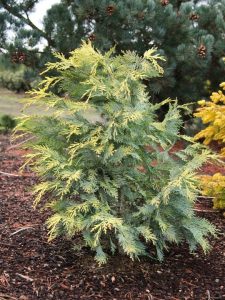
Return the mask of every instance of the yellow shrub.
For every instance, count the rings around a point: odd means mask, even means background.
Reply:
[[[206,124],[208,123],[208,126],[197,134],[196,134],[195,138],[196,140],[200,139],[204,139],[204,144],[208,144],[213,141],[216,141],[220,143],[225,143],[225,93],[221,90],[225,90],[225,81],[219,85],[222,89],[217,92],[213,92],[211,96],[211,101],[200,100],[198,103],[200,106],[194,116],[201,118],[203,123]],[[221,154],[225,156],[225,147],[222,147]]]
[[[217,141],[219,143],[225,143],[225,86],[225,81],[220,84],[221,89],[217,92],[213,92],[211,96],[211,101],[206,101],[204,100],[198,101],[199,106],[200,106],[194,116],[201,118],[203,123],[209,125],[204,129],[195,135],[195,140],[204,139],[203,143],[206,145],[213,141]],[[206,175],[200,175],[202,192],[204,195],[214,197],[214,208],[219,209],[225,209],[225,176],[220,173],[217,173],[212,176]],[[221,155],[225,156],[225,146],[221,150]]]
[[[219,173],[217,173],[212,176],[204,175],[203,175],[200,177],[201,181],[201,186],[203,195],[214,197],[213,201],[215,210],[216,209],[225,209],[225,176]]]

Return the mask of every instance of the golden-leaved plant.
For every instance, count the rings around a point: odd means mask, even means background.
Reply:
[[[221,89],[217,92],[213,92],[211,96],[209,101],[202,100],[198,102],[200,106],[194,116],[201,118],[202,122],[208,126],[195,135],[195,140],[203,139],[203,144],[207,145],[214,141],[218,142],[218,143],[223,145],[225,142],[225,81],[220,84]],[[225,209],[225,177],[223,174],[217,173],[212,176],[208,175],[204,175],[200,176],[201,180],[202,193],[207,196],[214,197],[214,208],[219,209]],[[221,154],[223,156],[225,156],[225,147],[222,145]]]

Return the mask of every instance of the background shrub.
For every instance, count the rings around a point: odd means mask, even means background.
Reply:
[[[211,100],[207,101],[203,100],[199,101],[200,106],[195,114],[195,116],[200,118],[204,124],[208,124],[205,128],[195,135],[195,140],[203,139],[203,143],[207,145],[211,142],[215,141],[222,145],[221,154],[223,156],[225,156],[225,147],[223,147],[225,140],[225,95],[223,91],[225,90],[225,81],[219,85],[222,89],[217,92],[213,92],[211,96]],[[210,196],[214,197],[214,208],[219,209],[225,209],[225,176],[219,173],[217,173],[212,176],[201,176],[201,185],[203,189],[203,195]]]
[[[200,106],[195,114],[196,117],[201,118],[203,124],[208,124],[205,128],[195,135],[195,140],[203,139],[203,144],[207,145],[213,141],[215,141],[222,145],[225,141],[225,125],[224,127],[225,121],[225,95],[223,91],[225,88],[225,81],[219,85],[222,89],[217,92],[213,92],[211,96],[209,101],[202,100],[198,102]],[[221,153],[223,155],[225,155],[225,148],[222,148]]]
[[[15,64],[10,61],[10,58],[8,54],[0,54],[0,87],[6,88],[13,91],[20,92],[26,91],[36,86],[40,82],[40,78],[38,75],[37,71],[33,68],[26,66],[23,64]]]
[[[7,115],[3,115],[1,116],[0,114],[0,132],[7,133],[8,131],[13,129],[16,125],[16,121],[11,116]]]
[[[36,72],[23,66],[21,66],[14,70],[7,69],[0,71],[0,86],[8,89],[11,90],[18,92],[26,91],[37,85],[38,81],[37,77]]]
[[[210,196],[208,197],[213,197],[214,208],[217,209],[225,209],[225,176],[220,173],[216,173],[212,176],[207,175],[203,175],[199,178],[201,178],[201,183],[202,191],[203,195]]]

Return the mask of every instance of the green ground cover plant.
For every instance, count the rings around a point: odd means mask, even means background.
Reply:
[[[158,63],[164,59],[156,53],[156,49],[149,49],[142,58],[134,52],[128,51],[116,56],[112,49],[104,55],[92,47],[91,43],[84,43],[81,47],[71,52],[69,57],[56,53],[57,62],[47,64],[45,73],[54,70],[56,77],[46,76],[38,89],[31,91],[27,104],[44,105],[48,108],[55,108],[49,116],[32,115],[22,117],[16,130],[26,136],[32,134],[35,138],[27,144],[33,151],[27,155],[27,162],[39,176],[42,181],[34,187],[35,205],[44,206],[51,210],[51,216],[47,219],[50,240],[60,236],[66,236],[70,238],[77,234],[81,237],[80,246],[87,245],[96,253],[95,258],[99,264],[106,263],[108,256],[118,251],[127,254],[132,260],[143,255],[151,255],[153,248],[159,260],[163,260],[163,252],[170,244],[188,242],[191,253],[199,244],[206,253],[210,248],[207,238],[209,234],[215,234],[215,227],[206,220],[196,216],[193,209],[198,192],[198,183],[196,172],[209,158],[214,158],[206,148],[179,134],[182,123],[180,113],[183,108],[175,102],[168,99],[159,104],[152,104],[146,91],[145,80],[163,76],[163,70]],[[171,148],[181,139],[190,140],[186,148],[171,155]],[[162,121],[158,121],[157,112],[165,104],[169,105],[169,110]],[[99,119],[91,120],[85,117],[85,112],[91,111],[97,115]]]
[[[9,115],[0,115],[0,134],[1,132],[6,133],[11,130],[16,126],[16,120]]]

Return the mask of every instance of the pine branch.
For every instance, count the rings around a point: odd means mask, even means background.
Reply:
[[[8,4],[7,5],[7,0],[1,0],[0,3],[4,9],[8,11],[8,13],[9,13],[23,21],[23,22],[29,26],[34,30],[38,32],[41,36],[47,40],[49,47],[54,47],[55,45],[55,43],[48,34],[36,26],[30,19],[28,15],[27,11],[24,11],[26,15],[26,17],[25,17],[20,13],[13,7]]]

